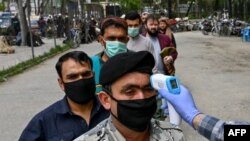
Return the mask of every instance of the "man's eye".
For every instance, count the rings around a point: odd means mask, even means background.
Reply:
[[[119,36],[118,41],[125,43],[127,38],[125,37],[120,37]]]
[[[77,75],[71,75],[67,78],[72,79],[76,79],[77,77]]]
[[[147,87],[143,88],[143,91],[146,92],[151,92],[149,93],[155,92],[155,89],[154,88],[149,86],[150,87]]]
[[[137,91],[133,89],[129,89],[125,91],[125,94],[129,96],[134,95],[136,92]]]
[[[83,79],[84,78],[88,78],[93,76],[93,72],[89,71],[90,72],[86,72],[82,74]]]
[[[107,40],[112,41],[116,40],[116,38],[114,37],[108,37]]]

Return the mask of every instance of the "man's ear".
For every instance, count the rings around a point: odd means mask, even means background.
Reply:
[[[103,36],[101,34],[99,37],[99,41],[101,45],[105,48],[105,44],[106,44]]]
[[[106,110],[110,110],[111,106],[111,99],[109,95],[109,93],[108,95],[105,91],[101,91],[100,93],[99,91],[98,98],[99,96],[99,100],[103,106]]]
[[[129,41],[129,36],[127,36],[126,43]]]
[[[58,80],[58,83],[60,87],[63,91],[65,90],[64,85],[64,84],[61,78],[56,79]]]

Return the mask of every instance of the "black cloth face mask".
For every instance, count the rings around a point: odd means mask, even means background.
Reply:
[[[65,90],[66,96],[70,98],[73,102],[80,104],[85,104],[94,99],[96,86],[95,83],[94,77],[90,77],[92,78],[82,79],[72,82],[64,83]]]
[[[128,128],[135,131],[140,132],[141,132],[145,131],[150,124],[151,119],[156,111],[157,105],[156,96],[153,96],[149,98],[136,100],[119,100],[115,99],[112,95],[110,95],[113,100],[117,102],[117,116],[116,116],[111,112],[112,115],[120,122]]]

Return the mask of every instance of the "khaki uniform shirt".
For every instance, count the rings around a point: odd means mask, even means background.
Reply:
[[[122,135],[115,127],[112,122],[110,117],[108,118],[97,125],[96,127],[77,138],[73,141],[126,141],[126,140]],[[185,141],[181,128],[175,127],[169,123],[153,119],[151,120],[150,133],[150,141]]]

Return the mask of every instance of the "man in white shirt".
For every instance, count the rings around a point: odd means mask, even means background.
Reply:
[[[149,51],[154,57],[154,48],[150,40],[143,36],[139,34],[139,29],[142,23],[140,15],[135,11],[130,11],[132,12],[127,13],[125,17],[126,23],[127,21],[128,29],[129,40],[127,44],[127,48],[132,51],[138,52],[139,51]]]

